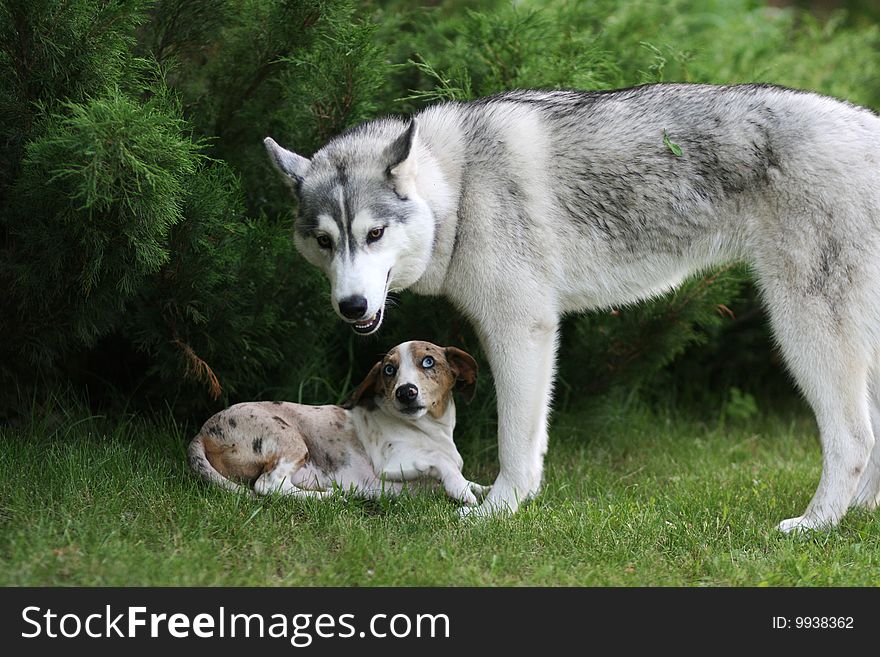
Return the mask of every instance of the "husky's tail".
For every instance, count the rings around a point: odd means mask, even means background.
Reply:
[[[246,492],[248,489],[228,479],[215,469],[208,459],[204,448],[203,435],[199,434],[190,443],[188,449],[188,458],[191,469],[198,475],[210,483],[217,485],[227,490],[235,492]]]

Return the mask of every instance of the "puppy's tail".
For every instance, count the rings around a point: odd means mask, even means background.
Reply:
[[[217,471],[207,458],[204,446],[204,438],[202,434],[198,434],[190,443],[188,449],[188,458],[191,469],[202,478],[211,483],[233,492],[244,492],[249,490],[230,480]]]

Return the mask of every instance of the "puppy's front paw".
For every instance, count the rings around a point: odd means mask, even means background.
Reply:
[[[466,506],[477,506],[478,500],[474,493],[470,490],[464,490],[460,495],[456,496],[456,499]]]
[[[491,490],[492,486],[490,485],[487,486],[481,485],[475,482],[469,482],[469,487],[471,492],[480,500],[484,499],[488,495]]]
[[[519,497],[516,489],[508,485],[503,477],[499,476],[483,502],[479,506],[462,508],[458,511],[462,517],[475,518],[483,518],[507,516],[516,512],[519,506]]]
[[[491,518],[499,518],[508,516],[513,512],[508,505],[499,505],[488,500],[484,500],[481,504],[473,506],[464,506],[458,509],[461,518],[479,520],[483,520]]]

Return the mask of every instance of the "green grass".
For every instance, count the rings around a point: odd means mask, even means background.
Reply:
[[[880,513],[852,512],[836,530],[805,537],[782,536],[773,529],[780,520],[801,513],[818,480],[820,456],[815,428],[806,413],[743,420],[725,427],[630,407],[615,413],[562,414],[555,416],[544,493],[514,517],[479,522],[459,520],[454,505],[440,496],[424,495],[377,502],[339,499],[327,502],[306,502],[277,498],[254,500],[210,488],[193,479],[185,466],[184,446],[189,434],[169,420],[91,418],[75,414],[34,419],[19,429],[0,428],[0,585],[880,585]],[[488,482],[494,473],[495,453],[487,436],[479,439],[462,426],[466,473]]]

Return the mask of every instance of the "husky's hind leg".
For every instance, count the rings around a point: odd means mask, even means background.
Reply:
[[[549,444],[549,416],[551,412],[556,365],[556,354],[558,350],[558,331],[550,328],[544,330],[553,333],[553,343],[548,355],[545,354],[541,365],[540,378],[536,383],[535,390],[543,392],[544,398],[541,402],[541,415],[538,421],[536,434],[533,444],[533,471],[535,476],[531,488],[534,494],[541,488],[543,477],[543,466]]]
[[[859,483],[856,494],[852,502],[852,506],[858,506],[870,510],[877,509],[880,504],[880,437],[880,397],[880,359],[875,359],[875,366],[872,373],[871,382],[871,388],[870,409],[872,425],[875,440],[873,448],[864,472]]]
[[[874,441],[868,406],[864,368],[853,362],[832,363],[833,355],[813,352],[802,357],[815,359],[817,367],[813,368],[807,363],[801,363],[791,368],[815,413],[819,428],[822,451],[822,471],[817,490],[802,516],[785,520],[778,526],[783,532],[798,529],[820,529],[835,525],[844,515],[855,495],[861,478],[866,469]]]
[[[857,492],[858,483],[866,469],[874,442],[869,409],[868,378],[869,353],[859,327],[844,311],[834,317],[826,302],[802,295],[793,295],[788,291],[776,295],[771,288],[767,294],[775,334],[791,371],[815,414],[819,426],[822,451],[822,472],[816,492],[803,515],[780,522],[779,529],[785,532],[802,529],[820,529],[835,525],[843,516]]]

